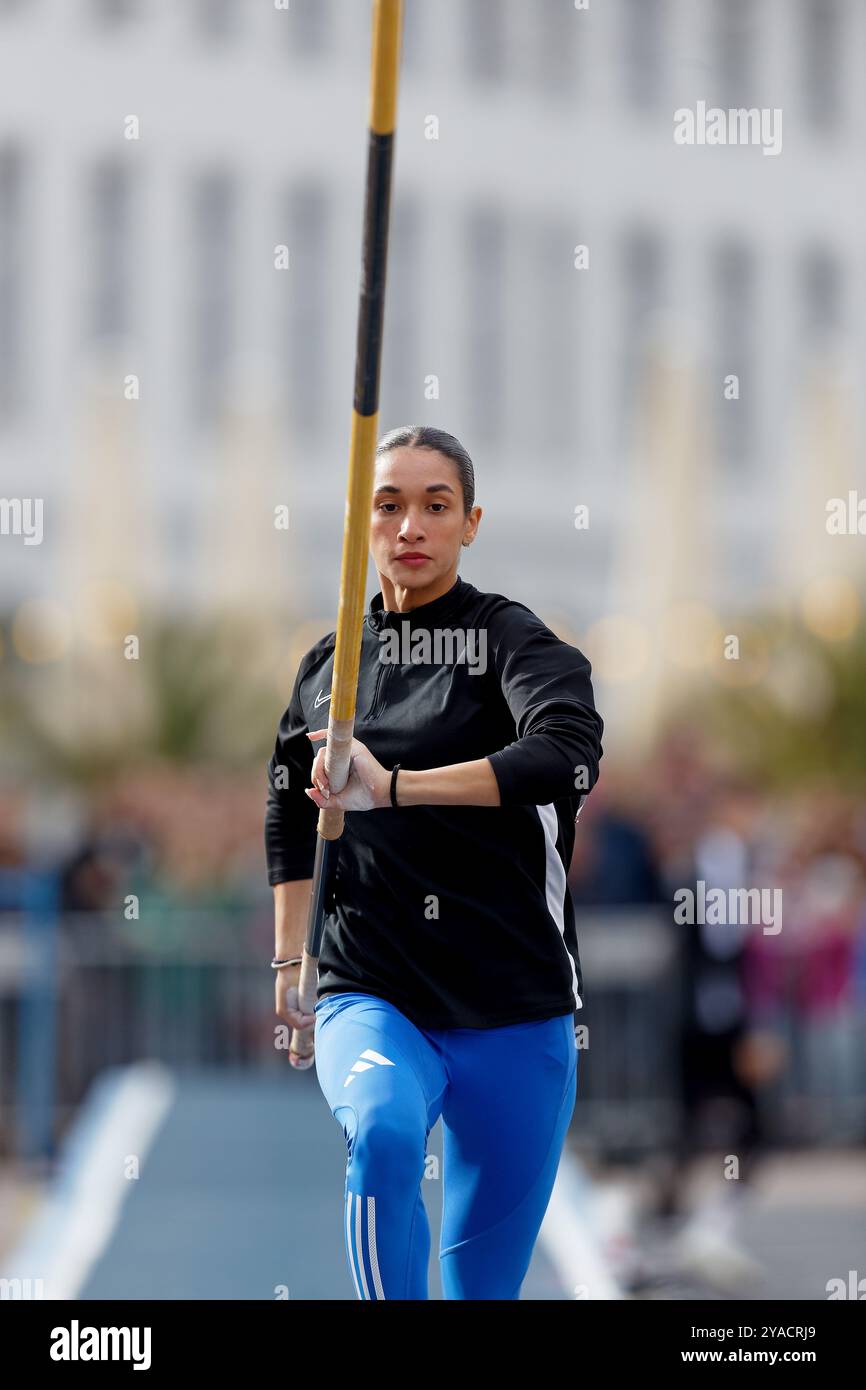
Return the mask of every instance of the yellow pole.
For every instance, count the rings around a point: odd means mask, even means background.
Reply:
[[[373,12],[368,154],[363,231],[363,250],[347,497],[334,664],[325,761],[330,788],[340,792],[348,778],[355,714],[365,596],[378,417],[380,371],[392,175],[402,23],[402,0],[374,0]],[[312,1014],[317,1000],[317,968],[324,922],[326,890],[345,821],[342,810],[320,810],[317,826],[318,836],[307,934],[299,981],[299,1009]],[[289,1059],[296,1068],[308,1068],[313,1062],[314,1032],[312,1028],[293,1031]]]

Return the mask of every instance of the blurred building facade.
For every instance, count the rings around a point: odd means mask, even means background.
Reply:
[[[432,422],[462,437],[476,463],[483,535],[463,573],[476,584],[520,599],[579,635],[607,614],[641,610],[632,536],[666,440],[646,437],[643,393],[653,358],[680,377],[691,408],[690,436],[671,426],[685,468],[659,468],[662,507],[642,550],[648,563],[688,533],[712,541],[701,582],[708,603],[734,604],[797,588],[797,546],[820,538],[823,516],[784,521],[791,473],[821,469],[821,439],[803,456],[803,408],[817,367],[830,379],[846,420],[838,484],[865,485],[859,408],[866,343],[866,281],[859,162],[866,98],[855,57],[866,46],[866,10],[858,0],[614,0],[579,9],[569,0],[407,0],[379,425]],[[0,92],[0,447],[5,494],[45,498],[44,543],[30,548],[3,538],[0,581],[13,604],[36,592],[62,596],[80,562],[177,611],[225,602],[225,574],[249,578],[246,599],[305,616],[336,611],[358,297],[371,7],[363,0],[292,0],[288,7],[214,0],[1,0],[0,35],[8,73]],[[783,148],[677,146],[672,113],[698,103],[782,109]],[[81,467],[99,396],[121,400],[131,374],[140,387],[99,468]],[[113,520],[87,527],[121,475],[129,475]],[[289,533],[274,530],[272,512],[289,506]],[[740,399],[725,400],[724,378],[739,376]],[[579,505],[589,506],[589,529],[574,525]]]

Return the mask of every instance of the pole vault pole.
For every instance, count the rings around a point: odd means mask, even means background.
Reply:
[[[365,600],[376,442],[378,430],[379,386],[392,175],[402,23],[402,0],[374,0],[373,9],[368,153],[363,230],[363,246],[349,468],[335,651],[324,768],[332,791],[340,792],[348,780],[355,714]],[[317,997],[318,968],[327,894],[344,826],[344,812],[320,809],[308,926],[299,979],[299,1010],[312,1014]],[[289,1056],[296,1069],[308,1068],[314,1060],[314,1027],[293,1031]]]

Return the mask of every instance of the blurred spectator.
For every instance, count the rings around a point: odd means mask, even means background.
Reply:
[[[628,804],[628,786],[615,771],[600,778],[580,815],[568,881],[576,908],[653,904],[662,901],[664,892],[649,834],[637,814]]]

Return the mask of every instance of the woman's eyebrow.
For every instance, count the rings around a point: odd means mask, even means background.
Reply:
[[[429,485],[425,488],[425,492],[432,493],[442,491],[447,491],[453,494],[455,490],[445,482]],[[376,488],[373,495],[377,496],[382,493],[397,494],[401,492],[400,488],[394,485],[382,485]]]

